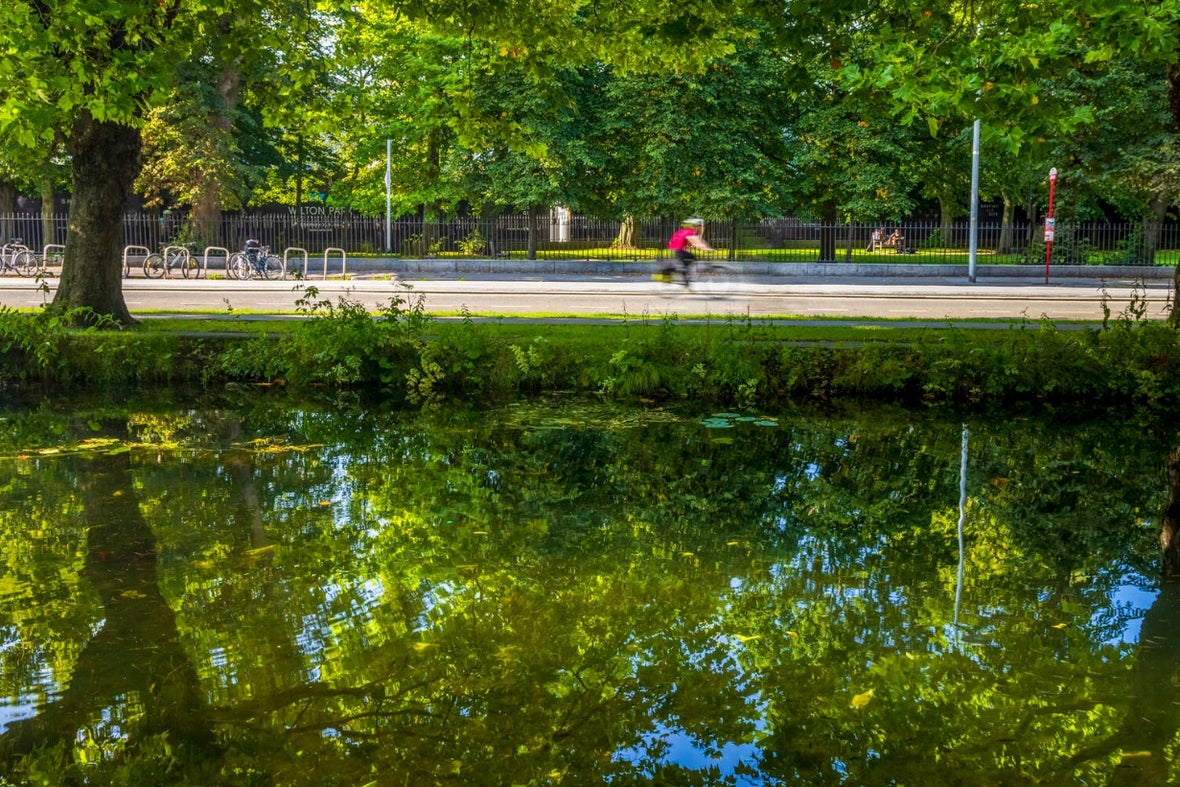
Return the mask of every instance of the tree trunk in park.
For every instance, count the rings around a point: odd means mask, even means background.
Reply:
[[[41,245],[56,243],[54,236],[54,180],[47,176],[42,178],[40,185],[41,211],[42,238]]]
[[[615,239],[611,244],[611,248],[629,250],[635,248],[634,236],[635,234],[635,221],[633,215],[626,215],[620,225],[618,233]]]
[[[946,248],[953,248],[953,230],[955,213],[956,207],[953,200],[947,196],[939,195],[941,247]]]
[[[1154,193],[1151,199],[1149,215],[1145,217],[1141,249],[1135,250],[1135,263],[1143,265],[1154,265],[1156,253],[1158,249],[1163,223],[1166,218],[1168,205],[1167,196],[1161,193]]]
[[[17,191],[14,185],[8,182],[0,182],[0,214],[11,214],[16,212],[16,205]]]
[[[222,206],[221,196],[218,189],[211,186],[201,190],[191,210],[189,239],[200,249],[210,246],[216,245],[217,231],[221,216]]]
[[[1028,256],[1039,239],[1038,232],[1040,230],[1039,219],[1039,212],[1037,206],[1030,200],[1027,211],[1028,223],[1024,247],[1026,257]],[[1038,260],[1030,260],[1035,263]]]
[[[996,254],[1007,254],[1011,253],[1013,244],[1013,222],[1014,204],[1012,199],[1004,194],[1000,232],[996,248]]]
[[[528,209],[527,250],[527,259],[532,260],[537,260],[538,240],[541,209],[538,205],[530,205]]]
[[[75,122],[69,145],[72,162],[72,197],[69,214],[69,238],[59,284],[52,306],[53,310],[89,309],[99,316],[108,316],[123,324],[134,323],[125,303],[122,291],[123,212],[140,164],[140,135],[136,129],[108,122],[100,122],[84,112]]]
[[[496,258],[504,251],[501,245],[501,240],[497,232],[498,220],[502,210],[494,203],[488,202],[483,205],[480,211],[476,227],[484,239],[486,252],[490,258]]]
[[[821,211],[819,262],[836,262],[837,233],[839,228],[838,223],[839,219],[837,209],[835,204],[824,205]]]

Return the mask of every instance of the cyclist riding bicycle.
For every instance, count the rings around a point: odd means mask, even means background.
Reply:
[[[674,233],[667,244],[667,248],[673,251],[675,262],[664,265],[656,277],[669,282],[677,269],[682,279],[681,283],[685,286],[689,286],[690,269],[696,258],[692,250],[713,251],[712,247],[703,240],[704,220],[699,218],[688,218],[683,221],[680,229]]]

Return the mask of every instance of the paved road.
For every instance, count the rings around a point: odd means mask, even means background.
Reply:
[[[1162,318],[1170,295],[1170,280],[1153,280],[1145,282],[1074,279],[1044,283],[1037,279],[980,278],[976,283],[914,277],[868,278],[804,277],[710,277],[694,283],[691,290],[633,275],[547,275],[442,274],[401,279],[386,277],[271,282],[220,280],[151,280],[132,278],[124,280],[124,296],[131,313],[294,313],[306,287],[316,286],[320,300],[344,298],[378,309],[395,297],[422,299],[427,312],[455,314],[465,309],[475,315],[602,315],[656,318],[673,317],[756,318],[791,316],[927,320],[942,321],[975,318],[1077,320],[1102,320],[1104,299],[1114,316],[1142,305],[1148,318]],[[37,307],[49,297],[33,281],[0,277],[0,306]],[[52,290],[56,279],[46,280]]]

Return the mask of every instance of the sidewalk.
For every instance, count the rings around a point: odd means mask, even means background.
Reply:
[[[688,288],[652,281],[655,262],[472,260],[401,260],[370,258],[347,260],[337,257],[335,270],[309,266],[307,280],[239,281],[226,278],[216,266],[200,279],[131,277],[122,280],[123,297],[132,314],[295,314],[300,300],[313,289],[317,300],[345,298],[377,311],[397,297],[437,315],[465,314],[510,317],[614,316],[621,319],[706,317],[711,319],[814,318],[957,321],[966,319],[1095,321],[1129,312],[1157,320],[1167,317],[1172,300],[1172,270],[1165,268],[1051,267],[1049,285],[1044,284],[1044,267],[979,266],[975,283],[968,280],[966,266],[760,263],[731,263],[720,273],[703,275]],[[49,292],[41,292],[39,280],[0,276],[0,307],[37,309],[50,299],[58,279],[46,279]]]
[[[580,275],[601,276],[650,275],[657,266],[656,260],[617,261],[605,260],[537,260],[461,258],[413,259],[373,257],[336,258],[308,262],[307,271],[312,276],[349,274],[358,276],[392,274],[403,276],[446,276],[480,274],[494,276]],[[803,280],[880,282],[898,279],[917,279],[933,284],[969,283],[967,264],[860,263],[795,263],[715,260],[737,277],[749,280],[765,278],[780,283],[799,283]],[[1141,281],[1145,284],[1172,282],[1174,268],[1155,266],[1081,266],[1060,265],[1049,268],[1049,283],[1109,281]],[[1045,284],[1045,269],[1043,265],[1013,266],[1012,265],[976,265],[976,280],[996,284],[1006,280],[1021,284]]]

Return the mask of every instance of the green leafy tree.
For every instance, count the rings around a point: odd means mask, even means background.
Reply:
[[[31,2],[8,3],[0,11],[0,28],[8,44],[0,58],[0,125],[9,139],[26,147],[44,146],[64,138],[72,169],[70,240],[54,305],[59,308],[84,307],[126,322],[131,320],[121,295],[121,217],[139,166],[140,138],[137,128],[149,97],[169,85],[175,62],[182,61],[202,14],[178,3],[154,3],[135,6],[78,0],[49,6]]]

